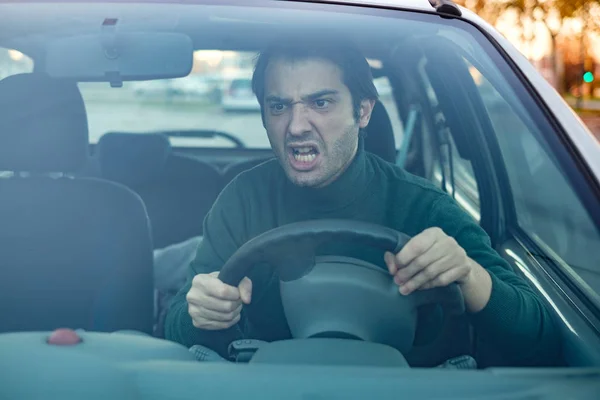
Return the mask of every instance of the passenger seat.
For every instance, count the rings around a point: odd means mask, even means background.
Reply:
[[[219,172],[208,164],[190,157],[174,153],[166,136],[159,134],[143,134],[114,132],[103,135],[98,142],[96,152],[102,178],[126,185],[140,195],[146,206],[151,222],[154,247],[158,249],[202,235],[203,220],[219,193],[222,186]]]
[[[96,179],[72,177],[85,165],[88,151],[88,130],[86,112],[83,100],[75,82],[60,81],[36,74],[22,74],[8,77],[0,82],[0,171],[8,171],[0,181],[0,332],[51,330],[62,327],[108,332],[119,330],[132,330],[151,333],[153,322],[153,263],[149,222],[142,200],[134,192],[121,185]]]

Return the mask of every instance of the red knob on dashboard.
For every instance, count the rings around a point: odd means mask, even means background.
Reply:
[[[82,340],[74,330],[66,328],[61,328],[55,330],[48,338],[47,343],[53,345],[75,345],[81,342]]]

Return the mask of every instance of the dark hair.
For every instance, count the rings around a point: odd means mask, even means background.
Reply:
[[[259,102],[264,123],[264,97],[265,75],[269,62],[273,59],[280,59],[292,61],[307,59],[319,59],[331,62],[341,69],[343,82],[348,88],[352,96],[353,112],[356,121],[360,116],[360,105],[363,100],[378,100],[378,95],[369,64],[358,48],[350,42],[339,40],[282,40],[276,44],[271,45],[258,55],[252,79],[252,89]]]

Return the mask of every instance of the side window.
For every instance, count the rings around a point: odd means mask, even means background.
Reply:
[[[444,157],[441,164],[446,171],[446,190],[458,203],[461,207],[479,223],[481,220],[481,215],[479,201],[479,193],[473,169],[469,160],[462,158],[459,154],[453,139],[449,136],[448,155]]]
[[[33,60],[19,51],[0,47],[0,80],[13,75],[24,73],[29,73],[33,72]],[[0,171],[0,178],[12,176],[12,172],[4,171]]]
[[[12,75],[34,72],[33,71],[34,64],[32,59],[17,50],[2,48],[0,46],[0,80]]]
[[[392,87],[388,78],[384,76],[373,79],[378,92],[380,101],[385,108],[390,118],[390,119],[394,133],[395,141],[395,146],[398,151],[402,144],[402,123],[392,92]]]
[[[369,58],[367,60],[372,69],[374,77],[373,81],[379,95],[379,100],[388,114],[393,129],[396,151],[402,146],[402,122],[394,99],[392,86],[387,76],[384,75],[381,71],[383,64],[381,60]]]
[[[600,233],[575,192],[554,159],[550,150],[546,148],[540,134],[534,123],[518,111],[518,107],[511,104],[475,69],[471,67],[473,76],[489,115],[501,150],[511,187],[519,226],[525,232],[543,248],[547,250],[546,256],[558,258],[588,286],[600,294]]]
[[[480,219],[480,206],[478,186],[470,160],[461,157],[452,136],[448,130],[443,128],[445,119],[443,114],[439,109],[437,96],[423,68],[421,68],[420,76],[428,106],[433,115],[429,124],[424,124],[431,127],[432,133],[437,139],[432,141],[434,162],[432,181],[454,198],[461,207],[479,223]],[[427,113],[422,113],[420,117],[425,118]]]

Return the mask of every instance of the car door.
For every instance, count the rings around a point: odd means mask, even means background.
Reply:
[[[550,114],[544,112],[540,104],[528,90],[525,82],[492,47],[485,52],[465,51],[451,40],[402,47],[402,56],[388,61],[392,82],[403,88],[398,102],[405,111],[402,115],[404,128],[419,127],[411,143],[403,143],[403,147],[424,149],[404,167],[418,166],[417,171],[430,171],[426,176],[455,199],[488,233],[496,249],[537,292],[553,313],[563,330],[564,362],[569,365],[600,365],[600,236],[598,216],[592,213],[600,208],[594,185],[577,166],[575,156],[555,139],[559,134]],[[491,364],[502,364],[502,356],[491,349],[481,349]],[[417,124],[410,122],[410,109],[419,109]]]
[[[553,144],[552,139],[557,133],[534,105],[528,110],[526,97],[520,94],[513,97],[508,94],[502,95],[473,65],[469,66],[477,82],[476,86],[492,124],[494,135],[489,138],[497,143],[501,157],[497,158],[495,164],[506,171],[507,182],[510,187],[512,212],[506,212],[506,238],[498,248],[511,263],[540,293],[562,323],[564,337],[565,361],[571,365],[598,365],[600,353],[600,231],[590,209],[597,209],[600,205],[594,191],[594,182],[586,179],[575,165],[576,155],[568,151],[566,146]]]

